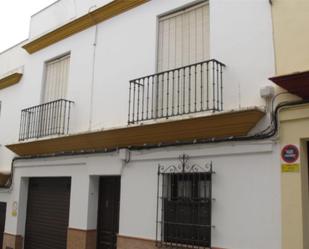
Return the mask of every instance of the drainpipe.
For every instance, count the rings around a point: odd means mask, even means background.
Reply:
[[[91,78],[90,97],[89,119],[89,123],[88,128],[89,132],[92,129],[93,113],[94,99],[93,101],[94,93],[95,75],[96,56],[96,52],[98,37],[98,25],[96,21],[93,17],[91,13],[92,9],[96,9],[96,5],[92,6],[91,6],[88,11],[89,16],[91,17],[95,25],[95,31],[93,43],[92,65],[91,71],[92,69]]]

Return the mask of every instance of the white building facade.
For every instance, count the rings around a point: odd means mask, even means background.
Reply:
[[[32,16],[29,39],[0,54],[0,98],[1,104],[0,127],[0,165],[5,181],[0,191],[0,201],[5,204],[3,248],[23,249],[66,248],[108,249],[199,248],[242,249],[281,248],[280,162],[276,137],[272,137],[269,116],[271,92],[261,97],[260,89],[271,84],[267,79],[275,74],[271,8],[268,0],[243,1],[141,0],[116,1],[99,0],[86,3],[82,1],[61,0]]]

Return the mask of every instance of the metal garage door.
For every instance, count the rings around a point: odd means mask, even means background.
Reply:
[[[69,214],[70,198],[70,185],[71,181],[70,178],[32,178],[29,182],[28,204],[27,209],[27,215],[25,237],[25,249],[66,249],[67,234]]]
[[[0,248],[2,248],[3,242],[3,235],[5,227],[6,211],[6,203],[0,202]]]

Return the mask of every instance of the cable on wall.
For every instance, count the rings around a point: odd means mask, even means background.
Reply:
[[[309,103],[309,98],[308,100],[304,100],[283,102],[277,105],[275,111],[271,114],[272,120],[268,127],[262,131],[252,135],[246,136],[239,136],[222,138],[216,139],[218,138],[203,139],[190,141],[176,142],[163,144],[163,143],[151,145],[137,146],[132,146],[125,148],[132,150],[143,150],[148,149],[161,148],[173,146],[181,146],[197,144],[203,144],[216,143],[236,141],[264,140],[272,137],[277,134],[279,125],[278,118],[279,111],[286,108]],[[12,160],[11,167],[11,175],[9,180],[5,187],[2,188],[2,190],[6,188],[9,193],[13,188],[13,183],[14,175],[15,161],[19,160],[34,159],[46,158],[67,156],[80,155],[91,154],[108,153],[117,151],[122,148],[115,148],[113,149],[105,149],[88,151],[68,152],[57,153],[49,155],[41,155],[21,157],[16,157]]]

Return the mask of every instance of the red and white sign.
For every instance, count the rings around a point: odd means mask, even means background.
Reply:
[[[291,144],[287,144],[289,145],[284,146],[281,151],[281,157],[282,159],[285,163],[292,164],[298,161],[300,155],[298,146]]]

